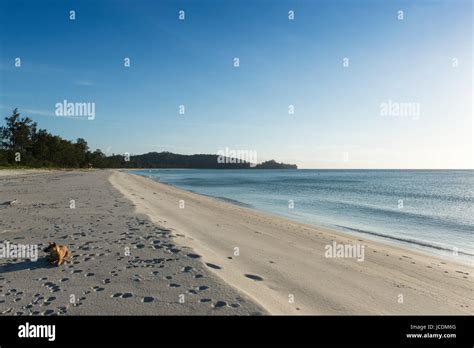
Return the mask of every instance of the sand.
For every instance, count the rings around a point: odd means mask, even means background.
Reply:
[[[0,259],[0,313],[8,315],[102,315],[106,314],[185,315],[329,314],[472,314],[473,300],[472,267],[406,249],[303,224],[179,189],[122,171],[20,171],[14,172],[1,170],[0,175],[0,242],[38,245],[40,258],[36,261],[7,258]],[[59,267],[49,265],[42,250],[51,241],[68,245],[74,255],[69,262]],[[329,258],[325,256],[325,247],[333,243],[365,246],[364,260],[360,262],[355,258]],[[17,198],[16,205],[3,204]]]
[[[265,310],[212,273],[195,254],[194,250],[176,244],[177,233],[175,229],[152,223],[148,217],[135,212],[136,207],[108,182],[111,171],[13,171],[1,170],[0,175],[0,243],[38,245],[39,257],[37,261],[26,259],[0,258],[0,313],[6,315],[139,315],[229,315],[266,314]],[[42,250],[51,240],[70,247],[73,258],[60,267],[49,265]],[[17,203],[12,206],[6,203],[17,198]],[[76,204],[71,209],[71,199]]]
[[[37,174],[42,174],[46,173],[53,172],[53,170],[43,169],[0,169],[0,178],[3,177],[15,177],[20,175]]]
[[[209,197],[192,193],[136,175],[115,171],[110,178],[111,183],[136,205],[137,213],[146,215],[156,224],[175,231],[177,245],[191,247],[209,269],[228,284],[249,297],[271,314],[314,314],[323,315],[350,314],[472,314],[474,303],[472,266],[399,247],[295,222]],[[364,246],[364,259],[360,262],[355,258],[326,257],[326,246],[334,243]]]

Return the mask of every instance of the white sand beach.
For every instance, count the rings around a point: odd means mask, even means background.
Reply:
[[[177,243],[193,248],[202,258],[204,262],[213,265],[209,268],[227,283],[249,296],[272,314],[472,314],[474,299],[471,267],[426,255],[406,249],[358,238],[321,228],[317,228],[182,190],[136,175],[116,171],[110,178],[113,185],[137,205],[137,212],[148,215],[152,221],[177,230]],[[364,262],[358,262],[356,258],[325,258],[325,247],[335,242],[339,244],[363,244],[365,248]],[[233,255],[236,247],[240,256]],[[180,199],[184,204],[184,209],[180,208]]]
[[[0,257],[0,314],[7,315],[235,315],[262,314],[266,312],[261,307],[211,273],[199,259],[195,258],[192,250],[177,246],[175,230],[151,222],[146,216],[135,213],[135,206],[108,182],[111,171],[0,171],[0,241],[2,248],[7,244],[37,246],[38,260],[9,257]],[[73,257],[62,266],[53,266],[48,263],[43,248],[53,241],[68,246]],[[16,205],[7,204],[16,198]]]
[[[221,314],[230,315],[285,314],[345,315],[372,314],[472,314],[473,301],[472,267],[413,251],[303,224],[179,189],[125,171],[100,170],[96,171],[0,172],[0,204],[16,198],[16,205],[0,205],[0,242],[31,244],[38,245],[40,257],[37,261],[7,258],[0,259],[0,313],[8,315],[40,315],[127,314],[166,315]],[[73,258],[60,267],[48,265],[42,250],[51,240],[70,247]],[[325,247],[333,243],[349,245],[364,245],[364,260],[360,262],[355,258],[329,258],[325,256]]]

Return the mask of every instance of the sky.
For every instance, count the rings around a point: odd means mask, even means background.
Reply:
[[[36,121],[39,127],[70,140],[85,138],[92,149],[100,148],[105,153],[139,154],[154,151],[169,151],[182,154],[215,153],[225,150],[254,151],[259,162],[270,159],[297,164],[299,168],[368,168],[425,169],[474,168],[472,103],[473,97],[472,0],[303,0],[193,0],[187,1],[125,0],[0,0],[0,116],[5,117],[15,108]],[[57,116],[55,106],[65,100],[74,103],[95,103],[95,117]],[[185,11],[185,20],[179,20],[179,10]],[[130,60],[130,67],[123,66],[127,56]],[[70,10],[75,11],[75,20],[70,19]],[[289,10],[294,11],[294,20],[289,19]],[[179,106],[184,105],[185,113],[180,115]],[[239,58],[239,67],[234,66],[234,58]]]

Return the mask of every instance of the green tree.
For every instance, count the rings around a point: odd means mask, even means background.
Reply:
[[[27,117],[21,117],[16,107],[13,111],[11,116],[5,118],[6,126],[0,127],[0,144],[3,149],[24,152],[31,150],[32,144],[36,134],[37,128],[37,124]]]

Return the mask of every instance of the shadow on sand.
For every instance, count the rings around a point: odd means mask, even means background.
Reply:
[[[0,265],[0,274],[19,271],[28,270],[34,270],[44,268],[58,268],[54,265],[51,265],[48,261],[47,257],[42,257],[44,258],[39,258],[35,261],[27,260],[20,262],[6,264]]]

